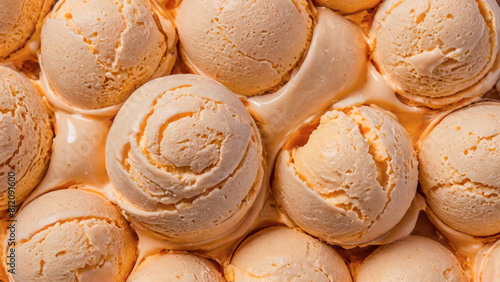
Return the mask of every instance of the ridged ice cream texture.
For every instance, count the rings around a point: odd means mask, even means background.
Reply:
[[[435,126],[429,134],[422,142],[419,155],[420,167],[420,182],[428,204],[437,217],[450,227],[461,232],[478,236],[487,236],[496,234],[500,232],[500,103],[494,102],[482,102],[456,111],[445,117],[440,123]]]
[[[16,217],[17,222],[16,241],[16,275],[8,274],[16,281],[125,281],[133,267],[136,259],[137,238],[117,208],[102,196],[90,192],[73,189],[64,189],[45,194],[31,202],[22,209]]]
[[[28,47],[27,45],[32,40],[36,40],[43,23],[44,18],[50,10],[55,0],[21,0],[17,1],[7,0],[0,0],[0,61],[12,59],[12,57],[22,52],[22,50]]]
[[[230,281],[330,281],[347,282],[352,281],[350,273],[341,256],[330,246],[300,231],[291,228],[275,226],[259,231],[243,241],[232,257],[230,264],[225,267],[225,276]]]
[[[291,71],[299,62],[308,48],[312,32],[313,23],[306,0],[277,0],[273,1],[263,0],[250,1],[238,0],[225,1],[213,0],[208,1],[198,0],[184,0],[179,8],[179,14],[175,21],[179,35],[181,46],[180,52],[187,64],[197,73],[219,81],[235,93],[250,96],[275,90],[287,81]]]
[[[451,251],[439,243],[428,238],[421,236],[410,235],[410,236],[387,245],[381,246],[365,259],[358,271],[356,281],[362,282],[411,281],[432,281],[465,282],[469,280],[458,260]]]
[[[193,281],[208,282],[222,282],[226,281],[223,276],[219,268],[214,261],[193,254],[185,253],[168,253],[166,254],[159,254],[146,258],[127,280],[129,282],[160,282],[181,281],[189,282]]]
[[[84,109],[99,109],[124,102],[133,91],[153,76],[162,66],[175,50],[169,50],[167,42],[168,30],[163,30],[162,21],[169,21],[153,9],[150,1],[76,0],[59,1],[44,23],[41,36],[41,57],[42,69],[47,78],[52,89],[59,97],[72,106]]]
[[[499,51],[500,10],[493,1],[481,0],[462,0],[458,1],[446,0],[387,0],[381,4],[375,16],[370,33],[372,52],[372,58],[379,68],[384,76],[396,91],[403,94],[433,98],[448,97],[456,94],[467,95],[468,89],[481,81],[492,68]]]
[[[350,14],[369,9],[376,7],[382,0],[314,0],[315,3],[322,6],[328,7],[343,14]]]
[[[8,182],[9,173],[14,174],[16,205],[20,204],[42,179],[49,163],[53,136],[51,111],[43,101],[42,97],[34,86],[25,76],[9,68],[0,66],[0,187],[0,211],[8,208]]]
[[[294,223],[307,232],[329,243],[345,246],[354,246],[368,242],[386,233],[400,221],[408,209],[415,195],[418,180],[417,161],[410,137],[403,127],[392,117],[383,111],[366,106],[336,110],[330,110],[321,117],[319,124],[315,130],[297,131],[285,145],[277,160],[273,189],[281,207]]]
[[[239,99],[229,90],[213,80],[193,75],[173,75],[154,80],[139,88],[126,102],[115,119],[107,140],[106,155],[106,166],[118,203],[131,220],[165,236],[170,240],[186,244],[206,242],[220,238],[238,226],[252,205],[261,187],[263,179],[264,164],[260,135],[253,120]]]

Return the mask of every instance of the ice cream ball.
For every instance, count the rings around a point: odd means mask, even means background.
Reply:
[[[500,240],[498,240],[488,248],[481,258],[476,257],[476,264],[480,264],[478,270],[475,274],[475,280],[479,282],[500,281]]]
[[[366,106],[327,111],[318,121],[304,126],[292,134],[280,153],[274,170],[273,191],[282,209],[295,224],[307,232],[331,244],[339,244],[343,246],[356,246],[370,242],[392,229],[403,217],[409,208],[415,195],[418,179],[418,166],[411,139],[403,127],[385,111]]]
[[[458,260],[451,251],[439,243],[431,239],[421,236],[411,235],[390,244],[382,246],[377,249],[364,260],[359,269],[357,274],[356,281],[362,282],[393,281],[470,281],[462,268]]]
[[[445,0],[410,0],[406,1],[390,0],[383,2],[376,13],[370,33],[372,59],[394,90],[410,101],[421,101],[432,105],[432,99],[449,98],[446,104],[473,96],[479,96],[487,92],[494,84],[500,75],[496,70],[494,79],[484,79],[493,68],[500,46],[500,8],[493,0],[465,0],[461,1]],[[492,84],[481,88],[474,87],[483,83]]]
[[[97,0],[69,0],[58,2],[44,23],[41,35],[41,64],[42,70],[48,81],[49,86],[56,96],[71,106],[81,109],[97,109],[119,104],[125,101],[134,90],[151,78],[169,73],[176,57],[175,40],[175,31],[173,25],[163,12],[157,9],[153,2],[136,0],[129,1]]]
[[[9,68],[0,66],[0,211],[5,210],[10,206],[19,205],[42,179],[46,171],[50,158],[54,133],[52,127],[52,113],[33,84],[22,74]]]
[[[444,117],[421,142],[419,155],[420,171],[420,183],[428,204],[434,214],[443,222],[451,228],[470,235],[479,236],[490,236],[500,232],[500,103],[494,102],[481,102],[458,110]]]
[[[6,0],[0,0],[0,61],[10,61],[17,58],[26,51],[33,53],[37,50],[38,45],[39,35],[43,22],[45,16],[49,13],[51,8],[56,1],[54,0],[22,0],[18,1]],[[35,46],[28,46],[35,43]],[[31,48],[34,50],[29,50]]]
[[[163,254],[159,254],[147,257],[129,277],[128,282],[154,282],[187,281],[214,282],[224,282],[225,280],[221,271],[221,267],[215,262],[211,260],[194,254],[184,253],[167,253]]]
[[[259,193],[263,179],[264,163],[261,139],[255,123],[241,101],[229,90],[214,80],[194,75],[184,74],[156,79],[139,88],[124,104],[115,119],[107,139],[106,150],[106,165],[118,205],[133,222],[159,234],[171,242],[186,246],[208,243],[222,238],[236,228],[243,221]]]
[[[7,273],[12,281],[125,281],[132,269],[136,260],[137,237],[117,208],[105,198],[95,193],[74,189],[65,189],[47,193],[32,201],[21,210],[16,217],[15,274]],[[13,246],[7,246],[7,255]]]
[[[241,0],[221,1],[185,0],[181,3],[175,23],[180,37],[180,52],[185,62],[196,73],[217,80],[234,92],[238,94],[249,96],[265,93],[277,89],[288,80],[292,69],[297,66],[308,48],[312,33],[313,22],[307,1],[303,0],[277,0],[273,1],[263,0],[249,1]]]
[[[369,9],[376,7],[382,0],[313,0],[317,5],[324,6],[328,7],[343,14],[350,14]]]
[[[244,240],[234,253],[229,264],[225,268],[225,276],[228,281],[334,281],[343,282],[352,281],[350,273],[342,257],[330,246],[298,230],[280,226],[266,228],[256,233]]]

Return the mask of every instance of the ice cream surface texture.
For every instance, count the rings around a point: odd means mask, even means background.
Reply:
[[[500,103],[494,102],[483,102],[456,111],[445,117],[440,123],[435,126],[429,134],[422,142],[419,155],[420,167],[420,182],[430,207],[437,217],[450,227],[461,232],[478,236],[489,236],[500,232]]]
[[[180,6],[178,16],[175,21],[181,42],[181,54],[189,66],[197,73],[217,80],[236,93],[249,96],[274,90],[288,80],[290,72],[300,60],[308,47],[312,31],[312,20],[306,0],[277,0],[273,1],[263,0],[252,1],[238,0],[225,1],[211,0],[207,1],[199,0],[184,0]]]
[[[90,192],[73,189],[57,190],[44,195],[30,203],[20,211],[16,218],[18,223],[16,254],[16,275],[8,274],[16,281],[125,281],[133,267],[136,259],[136,252],[137,238],[117,208],[102,196]]]
[[[0,0],[0,61],[8,60],[20,53],[26,48],[29,48],[28,44],[32,41],[38,39],[35,34],[39,34],[44,18],[50,10],[55,0],[21,0],[17,1],[7,0]]]
[[[382,0],[315,0],[314,2],[322,6],[325,6],[337,11],[341,12],[343,14],[349,14],[357,12],[368,9],[373,8],[379,4]]]
[[[232,258],[230,263],[225,269],[225,276],[230,281],[336,281],[341,282],[352,281],[348,268],[339,254],[330,246],[297,230],[284,227],[270,227],[254,234],[245,240],[238,248]]]
[[[423,236],[410,235],[410,236],[387,245],[380,247],[371,254],[362,264],[357,274],[356,281],[362,282],[393,281],[435,281],[464,282],[469,281],[459,262],[452,252],[439,243]]]
[[[67,103],[77,108],[90,109],[103,108],[124,102],[134,90],[158,72],[169,72],[167,65],[172,62],[172,51],[167,41],[175,37],[171,23],[153,10],[150,1],[76,0],[59,1],[44,24],[41,37],[41,55],[42,69],[55,93]]]
[[[171,241],[189,244],[208,242],[222,237],[238,226],[253,203],[261,187],[264,169],[261,140],[255,123],[239,99],[225,87],[210,79],[192,75],[173,75],[154,80],[141,87],[127,100],[115,119],[107,139],[106,164],[118,203],[131,220],[167,237]]]
[[[8,187],[15,186],[14,196],[19,205],[41,180],[45,173],[50,157],[53,136],[52,125],[52,113],[43,101],[41,96],[36,89],[27,78],[12,69],[0,66],[0,187],[0,211],[8,208]],[[14,174],[15,181],[8,181],[10,174]],[[9,186],[8,182],[16,182]]]
[[[160,254],[149,257],[144,261],[140,265],[132,274],[127,281],[130,282],[159,282],[182,281],[188,282],[192,281],[209,282],[222,282],[226,281],[217,266],[216,263],[210,260],[193,254],[183,253],[171,253],[167,254]]]
[[[324,114],[316,128],[312,125],[304,127],[295,133],[284,147],[277,160],[273,189],[282,209],[303,230],[329,243],[346,246],[366,243],[386,233],[400,221],[408,209],[415,195],[418,177],[416,156],[407,132],[396,120],[383,111],[366,106],[336,110],[331,110]]]
[[[370,33],[373,60],[377,64],[385,78],[397,92],[404,95],[431,98],[438,98],[456,95],[458,99],[468,95],[468,89],[481,81],[492,68],[499,51],[500,9],[493,1],[479,0],[462,0],[458,1],[446,0],[389,0],[383,2],[376,14]],[[484,93],[475,93],[476,97]],[[487,91],[494,85],[488,86]]]

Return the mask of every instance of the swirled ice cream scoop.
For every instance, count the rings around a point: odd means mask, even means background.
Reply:
[[[494,102],[483,102],[456,111],[445,117],[440,123],[435,126],[426,138],[422,141],[419,155],[420,167],[420,182],[428,204],[437,217],[451,228],[471,235],[482,236],[493,235],[500,232],[500,103]]]
[[[349,14],[353,13],[372,8],[379,4],[382,0],[315,0],[314,2],[319,5],[328,7],[332,9],[340,12],[344,14]]]
[[[226,281],[215,262],[210,260],[193,254],[183,253],[168,253],[166,254],[162,254],[154,255],[145,259],[126,281],[131,282],[159,282],[182,281],[218,282],[222,282]]]
[[[357,274],[356,281],[363,282],[392,281],[459,281],[464,282],[469,280],[453,253],[439,243],[423,236],[418,236],[412,235],[387,245],[380,247],[364,260]]]
[[[476,257],[476,264],[480,266],[476,268],[475,281],[481,282],[496,281],[500,281],[500,240],[499,240],[489,247],[485,252],[480,255],[484,256],[480,258]]]
[[[336,110],[330,110],[322,116],[319,124],[307,125],[292,135],[285,145],[278,157],[273,185],[274,192],[283,210],[303,230],[331,244],[340,244],[344,246],[353,246],[366,243],[386,233],[400,221],[408,209],[415,195],[418,177],[416,156],[409,135],[399,123],[385,112],[366,106]]]
[[[19,205],[41,180],[45,173],[50,157],[53,136],[51,112],[34,86],[29,82],[27,78],[12,69],[0,66],[0,195],[0,211],[7,209],[9,200],[13,201],[10,206]]]
[[[261,141],[255,123],[239,99],[229,90],[213,80],[192,75],[174,75],[151,81],[139,89],[127,100],[115,119],[108,136],[106,150],[106,166],[119,205],[133,221],[167,237],[171,241],[188,244],[202,244],[219,238],[238,226],[250,208],[260,189],[263,177],[263,161]]]
[[[25,50],[29,49],[29,44],[38,40],[44,17],[45,17],[56,0],[24,0],[20,1],[0,0],[0,61],[10,60],[22,54]],[[34,47],[32,51],[37,50]]]
[[[495,79],[488,79],[490,85],[484,87],[482,91],[472,87],[481,83],[492,69],[500,47],[499,33],[500,29],[500,8],[493,0],[465,0],[461,1],[445,0],[411,0],[405,1],[389,0],[383,2],[376,14],[370,33],[373,53],[372,57],[384,76],[397,92],[410,100],[425,101],[435,98],[453,97],[448,102],[466,97],[482,95],[490,89],[498,78],[500,72],[495,71]]]
[[[236,93],[249,96],[275,89],[288,80],[291,70],[298,64],[309,45],[312,32],[312,20],[310,16],[307,1],[301,0],[281,0],[269,1],[265,0],[249,1],[238,0],[224,1],[211,0],[207,1],[199,0],[184,0],[179,8],[179,14],[175,21],[181,42],[181,54],[187,63],[195,72],[217,80]]]
[[[45,194],[31,202],[22,209],[16,217],[16,236],[17,243],[15,249],[16,260],[15,265],[15,275],[9,274],[12,281],[125,281],[133,267],[136,259],[136,252],[137,238],[117,208],[102,196],[90,192],[73,189],[64,189]]]
[[[80,0],[59,1],[44,24],[41,36],[41,66],[50,86],[57,96],[72,106],[83,109],[97,109],[123,103],[135,89],[154,76],[169,73],[175,59],[175,31],[170,21],[148,1]]]
[[[351,281],[351,276],[347,267],[342,258],[333,248],[322,242],[297,230],[284,227],[271,227],[260,231],[246,239],[238,248],[232,257],[230,264],[225,267],[225,276],[230,281],[333,281],[344,282]]]

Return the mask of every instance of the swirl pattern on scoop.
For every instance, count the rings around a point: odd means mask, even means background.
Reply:
[[[500,232],[500,102],[482,102],[456,111],[445,117],[440,123],[435,126],[429,134],[422,142],[419,155],[420,167],[420,183],[428,204],[437,217],[451,228],[474,236],[490,236]]]
[[[133,91],[157,73],[162,74],[169,73],[175,58],[175,47],[168,44],[176,34],[171,23],[152,7],[150,1],[76,0],[59,1],[43,25],[41,40],[41,67],[55,93],[70,105],[84,109],[99,109],[124,102]]]
[[[133,267],[136,259],[137,238],[117,208],[102,196],[90,192],[73,189],[63,189],[45,194],[31,202],[17,214],[17,236],[16,253],[17,257],[15,274],[9,277],[15,281],[125,281]]]
[[[284,147],[277,160],[273,190],[283,210],[298,226],[307,232],[329,243],[350,246],[366,243],[386,233],[400,221],[408,209],[415,195],[418,177],[416,156],[409,135],[399,123],[385,112],[366,106],[337,110],[332,110],[322,115],[319,123],[306,126],[295,133]]]
[[[250,208],[260,190],[263,177],[263,161],[261,140],[254,121],[239,99],[229,90],[213,80],[192,75],[175,75],[151,81],[137,90],[124,105],[115,119],[107,140],[106,161],[109,176],[120,207],[135,221],[165,236],[172,241],[198,243],[207,242],[219,238],[238,226]]]
[[[0,66],[0,185],[0,211],[8,208],[8,179],[9,173],[15,173],[15,191],[16,205],[20,204],[42,179],[45,173],[50,158],[53,134],[52,125],[52,114],[36,89],[27,78],[12,69]]]

